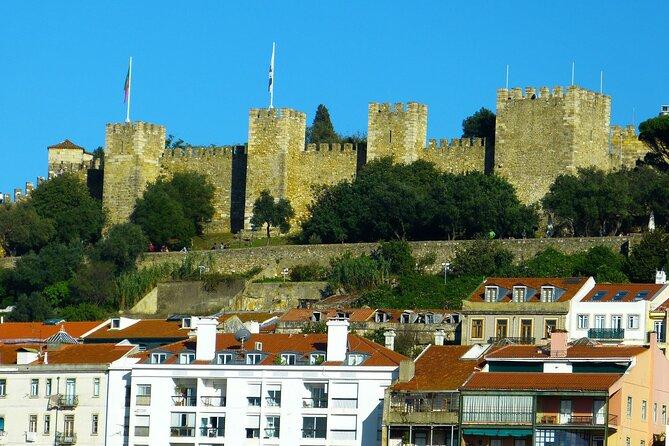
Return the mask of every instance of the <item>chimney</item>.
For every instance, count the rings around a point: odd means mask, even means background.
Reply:
[[[410,360],[404,360],[400,362],[399,373],[399,382],[407,382],[414,378],[415,374],[415,365],[414,361],[409,359]]]
[[[550,357],[555,358],[566,357],[568,345],[567,342],[568,333],[564,330],[556,329],[551,332],[550,339]]]
[[[48,351],[45,351],[43,357],[43,364],[47,365],[48,363]]]
[[[657,340],[658,340],[657,336],[657,332],[653,331],[649,332],[649,349],[652,351],[656,351],[654,350],[658,348],[657,345]]]
[[[344,318],[334,318],[327,321],[327,353],[326,360],[339,362],[346,360],[349,321]]]
[[[444,344],[445,336],[445,331],[442,329],[436,329],[434,333],[434,345],[441,346],[445,345]]]
[[[658,284],[665,284],[667,283],[666,276],[666,272],[663,270],[656,270],[655,283]]]
[[[390,329],[384,332],[385,340],[385,347],[391,350],[394,350],[394,345],[396,334],[394,330]]]
[[[196,360],[210,361],[214,359],[216,348],[216,340],[218,320],[214,318],[198,318],[197,325],[195,330],[196,334]]]
[[[36,350],[28,348],[21,348],[17,353],[17,365],[24,365],[29,364],[37,360],[39,356],[39,352]]]

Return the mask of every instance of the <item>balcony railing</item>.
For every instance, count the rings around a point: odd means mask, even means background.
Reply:
[[[224,437],[225,435],[225,429],[222,427],[217,428],[213,427],[201,427],[200,430],[200,435],[203,436],[212,438],[217,437]]]
[[[195,396],[190,396],[176,395],[172,397],[172,401],[173,401],[175,406],[195,406],[197,400]]]
[[[326,430],[324,429],[302,429],[302,438],[316,438],[325,439],[326,437]]]
[[[458,410],[459,406],[459,398],[457,393],[420,393],[416,394],[400,393],[391,395],[390,410],[396,412],[408,413],[419,412],[454,412]]]
[[[328,406],[328,399],[326,398],[303,398],[303,408],[327,408]]]
[[[60,394],[49,396],[49,408],[67,409],[71,409],[77,407],[78,403],[78,395]]]
[[[136,405],[141,406],[149,406],[151,403],[151,395],[136,395]]]
[[[183,426],[172,426],[170,429],[170,435],[173,437],[194,437],[195,435],[195,427]]]
[[[265,398],[266,404],[267,406],[276,407],[280,407],[281,403],[281,399],[279,398],[271,397],[267,397]]]
[[[604,426],[606,418],[604,415],[553,415],[537,414],[537,423],[544,425],[559,425],[582,426]],[[617,416],[609,413],[608,420],[608,425],[617,425]]]
[[[620,328],[592,328],[588,330],[588,338],[598,340],[620,340],[624,339],[624,329]]]
[[[280,429],[278,428],[265,428],[264,432],[265,430],[264,438],[267,439],[279,438]]]
[[[526,412],[507,412],[492,411],[488,412],[462,412],[462,423],[498,423],[521,424],[532,424],[534,417],[534,413],[530,411]]]
[[[65,433],[57,432],[56,435],[56,444],[59,445],[72,445],[76,444],[77,438],[77,437],[76,433]]]
[[[226,397],[224,396],[201,396],[201,402],[203,406],[212,407],[225,407],[226,405]]]
[[[489,344],[493,344],[504,341],[507,341],[514,344],[531,345],[535,344],[535,337],[502,337],[498,336],[496,337],[491,337],[487,340]]]

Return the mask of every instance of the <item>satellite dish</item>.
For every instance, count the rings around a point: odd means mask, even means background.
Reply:
[[[241,349],[244,350],[244,342],[251,338],[251,333],[248,329],[244,328],[240,328],[240,329],[236,331],[234,335],[236,340],[240,342],[241,344]]]

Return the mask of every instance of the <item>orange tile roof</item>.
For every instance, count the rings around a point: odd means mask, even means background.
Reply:
[[[461,356],[469,350],[470,346],[457,345],[441,346],[430,345],[415,362],[415,373],[414,378],[407,382],[398,382],[391,387],[393,391],[438,391],[457,390],[482,362],[478,359],[461,359]]]
[[[314,312],[321,313],[321,320],[326,320],[337,315],[338,311],[348,313],[350,322],[361,322],[372,321],[377,310],[390,315],[390,319],[386,322],[399,322],[402,314],[407,310],[419,314],[431,313],[440,314],[450,313],[450,310],[440,309],[395,309],[381,308],[377,309],[367,308],[351,308],[329,309],[319,310],[321,309],[305,309],[301,308],[297,309],[291,309],[279,318],[279,322],[309,322]]]
[[[65,140],[57,144],[52,145],[47,148],[50,149],[72,149],[85,150],[81,147],[75,144],[68,139],[65,139]]]
[[[88,335],[86,339],[96,340],[101,339],[115,340],[132,339],[170,339],[175,340],[188,338],[190,329],[185,328],[181,328],[181,320],[170,321],[159,319],[142,319],[123,329],[111,329],[108,324]]]
[[[269,334],[262,333],[251,335],[250,339],[245,342],[245,350],[254,351],[255,342],[262,342],[262,352],[269,354],[260,364],[264,365],[272,365],[277,355],[286,352],[300,353],[306,356],[315,351],[327,351],[327,334]],[[361,365],[368,366],[398,366],[401,361],[408,358],[360,336],[348,334],[349,351],[365,353],[370,357]],[[142,359],[148,359],[151,351],[165,351],[175,353],[186,351],[196,351],[196,337],[186,340],[177,342],[137,354]],[[216,351],[241,351],[241,344],[235,339],[234,334],[226,333],[218,333],[216,341]],[[177,358],[173,356],[166,361],[167,364],[174,364]],[[341,362],[336,364],[341,366]]]
[[[237,316],[241,322],[245,322],[252,321],[261,323],[273,317],[277,316],[281,316],[282,313],[276,312],[233,312],[229,313],[225,313],[218,316],[219,323],[222,323],[233,316]]]
[[[461,388],[463,390],[519,390],[562,391],[568,390],[581,391],[606,391],[623,375],[612,373],[550,373],[528,372],[475,372]]]
[[[59,324],[51,325],[40,322],[5,322],[0,325],[0,342],[42,341],[57,333],[62,328],[70,335],[76,338],[80,338],[84,334],[102,323],[101,321],[87,321],[85,322],[64,322]]]
[[[577,292],[581,289],[588,279],[587,277],[564,278],[523,278],[521,277],[511,278],[489,277],[484,280],[468,299],[471,302],[484,302],[485,286],[497,286],[506,290],[505,297],[498,302],[510,302],[513,286],[524,286],[534,289],[535,293],[525,302],[540,302],[540,294],[542,286],[552,286],[565,290],[565,293],[560,296],[557,302],[565,302],[571,300]]]
[[[660,291],[665,285],[659,284],[652,284],[626,283],[624,284],[597,284],[582,300],[582,302],[633,302],[638,293],[645,292],[648,294],[641,300],[652,300]],[[619,300],[614,301],[613,298],[618,292],[626,292],[627,294]],[[602,293],[606,293],[602,298],[595,301],[591,300],[597,292]]]
[[[647,347],[641,346],[609,345],[586,346],[588,345],[572,345],[567,348],[566,359],[582,359],[591,358],[595,359],[618,358],[630,358],[647,351]],[[545,359],[550,358],[549,347],[534,346],[528,345],[506,345],[484,356],[487,359]]]
[[[69,344],[60,346],[56,349],[47,351],[48,364],[52,365],[57,364],[108,364],[128,354],[135,347],[131,345],[120,346],[113,344]],[[27,344],[0,345],[0,364],[16,364],[17,356],[17,352],[23,348],[32,348],[44,351],[45,345]],[[43,356],[41,358],[32,363],[32,365],[44,365]]]

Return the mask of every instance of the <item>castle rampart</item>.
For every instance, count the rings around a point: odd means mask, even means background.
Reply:
[[[611,164],[613,169],[628,168],[632,168],[636,166],[636,161],[643,158],[649,150],[645,143],[638,139],[638,134],[634,126],[629,125],[625,127],[619,126],[612,126],[610,134],[610,148]]]
[[[486,149],[485,140],[481,138],[456,138],[451,140],[443,139],[439,140],[439,144],[436,139],[430,139],[426,147],[418,152],[419,159],[433,163],[439,170],[450,173],[459,174],[474,171],[483,171],[485,163],[485,155]]]
[[[368,135],[367,160],[390,156],[397,162],[410,163],[418,159],[418,151],[425,147],[427,134],[427,121],[428,109],[426,105],[415,102],[410,102],[406,104],[398,103],[392,105],[385,103],[370,103],[368,109]]]

